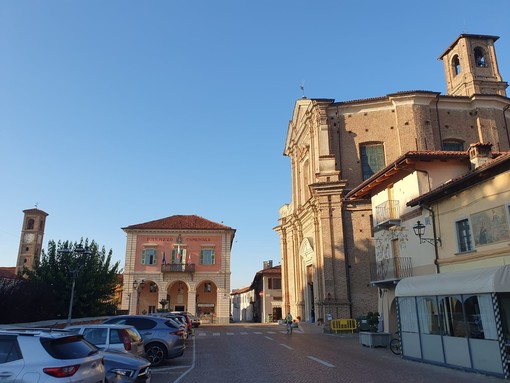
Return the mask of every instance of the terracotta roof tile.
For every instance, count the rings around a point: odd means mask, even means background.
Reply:
[[[16,267],[0,267],[0,278],[15,278],[17,277],[16,272]]]
[[[235,230],[230,227],[222,224],[217,223],[195,215],[175,215],[169,217],[138,224],[132,225],[122,228],[124,230],[166,230],[179,229],[212,230]]]

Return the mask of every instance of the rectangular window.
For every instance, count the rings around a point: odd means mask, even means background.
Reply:
[[[281,289],[281,278],[269,278],[268,281],[268,289]]]
[[[458,247],[458,252],[467,252],[473,250],[472,238],[471,231],[468,219],[464,219],[456,222],[456,227]]]
[[[214,265],[215,263],[215,250],[213,249],[202,249],[200,253],[200,264],[205,265]]]
[[[186,263],[186,248],[185,248],[181,246],[180,248],[176,247],[172,250],[171,257],[171,263],[173,264],[177,264]]]
[[[142,255],[141,262],[143,264],[149,265],[153,265],[157,264],[157,250],[154,248],[146,248],[142,251]]]
[[[384,153],[384,148],[383,144],[377,143],[379,144],[362,144],[360,147],[360,156],[362,168],[362,172],[363,180],[370,178],[374,174],[383,168],[385,164]]]

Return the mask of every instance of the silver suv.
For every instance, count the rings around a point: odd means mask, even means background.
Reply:
[[[166,359],[170,359],[184,355],[185,343],[183,337],[183,329],[178,327],[171,321],[167,318],[138,315],[121,315],[109,319],[103,322],[109,324],[122,324],[134,326],[139,332],[144,340],[146,353],[145,357],[151,362],[152,366],[156,366],[160,364]]]
[[[60,331],[53,331],[46,329],[0,329],[0,380],[8,382],[69,383],[75,382],[86,383],[105,383],[105,371],[102,354],[92,345],[83,339],[81,335],[71,334]]]
[[[115,350],[132,354],[138,356],[144,356],[145,354],[144,343],[140,334],[136,328],[130,325],[108,324],[84,324],[82,325],[75,325],[66,327],[66,330],[76,333],[82,334],[86,340],[93,344],[97,347],[104,351],[110,351]]]

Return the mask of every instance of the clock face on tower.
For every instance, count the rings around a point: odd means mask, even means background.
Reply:
[[[26,233],[24,236],[24,243],[31,243],[33,242],[35,238],[35,234],[31,233]]]

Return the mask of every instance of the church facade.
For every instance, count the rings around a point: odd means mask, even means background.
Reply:
[[[280,235],[283,298],[285,310],[308,321],[317,318],[354,318],[378,309],[378,301],[381,291],[372,286],[371,268],[375,265],[374,227],[370,200],[344,200],[347,193],[408,151],[432,151],[437,150],[466,151],[472,143],[491,142],[495,151],[508,151],[510,147],[510,101],[506,94],[507,85],[499,71],[494,43],[498,40],[498,36],[462,34],[438,57],[444,62],[447,94],[431,91],[403,91],[379,97],[349,101],[303,98],[297,101],[288,128],[284,154],[291,159],[292,199],[280,208],[279,223],[275,230]]]

